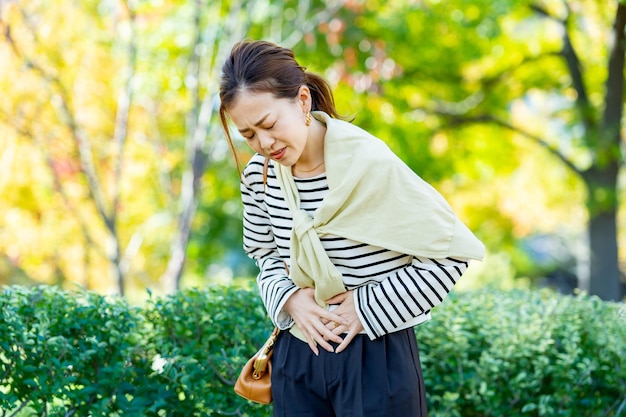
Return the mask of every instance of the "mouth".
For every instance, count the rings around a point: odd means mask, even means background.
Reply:
[[[277,151],[270,154],[270,155],[274,160],[278,161],[283,158],[286,152],[286,147],[282,148]]]

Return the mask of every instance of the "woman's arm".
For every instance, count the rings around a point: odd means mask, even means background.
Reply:
[[[298,288],[289,278],[285,263],[278,251],[269,216],[265,206],[265,186],[263,176],[263,158],[254,157],[244,171],[244,179],[241,184],[241,193],[243,205],[243,235],[244,249],[247,255],[255,261],[260,271],[257,277],[257,283],[261,297],[268,313],[275,325],[282,329],[289,328],[293,323],[292,319],[283,309],[284,304],[287,300]]]
[[[373,339],[401,328],[405,324],[416,317],[429,312],[433,308],[441,303],[461,276],[467,269],[469,261],[465,259],[457,259],[449,258],[441,259],[413,258],[412,263],[403,268],[396,271],[380,283],[365,285],[354,290],[354,302],[357,313],[367,334]]]

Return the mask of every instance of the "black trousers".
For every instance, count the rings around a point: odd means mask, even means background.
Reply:
[[[339,354],[328,352],[320,348],[320,353],[317,357],[306,344],[286,331],[280,333],[272,357],[272,392],[274,400],[274,417],[427,417],[427,411],[424,384],[416,339],[412,328],[387,335],[372,341],[365,335],[357,335],[346,349]]]

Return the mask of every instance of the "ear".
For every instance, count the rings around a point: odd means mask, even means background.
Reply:
[[[311,111],[312,106],[312,102],[311,91],[307,85],[301,85],[298,91],[298,94],[296,98],[298,103],[302,108],[303,113],[305,114]]]

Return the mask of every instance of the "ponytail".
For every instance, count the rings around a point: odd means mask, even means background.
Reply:
[[[332,91],[328,83],[320,75],[305,71],[305,75],[306,83],[311,92],[312,98],[312,110],[316,111],[317,110],[322,111],[334,118],[342,118],[337,112]]]

